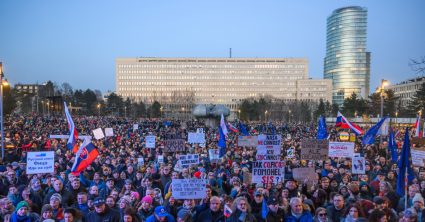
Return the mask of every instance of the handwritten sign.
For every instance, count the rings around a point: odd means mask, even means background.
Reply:
[[[207,181],[204,179],[173,179],[172,182],[172,193],[174,198],[177,199],[202,199],[206,198],[206,187]]]
[[[301,146],[301,159],[310,160],[324,160],[328,158],[328,153],[329,141],[327,140],[307,139],[302,139]]]
[[[238,136],[238,146],[243,147],[256,147],[258,143],[258,137],[256,136]]]
[[[280,161],[257,161],[256,163],[255,161],[252,170],[252,182],[254,183],[265,184],[272,183],[276,184],[281,181],[283,181],[284,175],[284,162]]]
[[[181,139],[169,139],[164,141],[164,152],[178,152],[185,151],[185,140]]]
[[[219,155],[219,150],[217,149],[210,149],[208,150],[209,152],[209,158],[211,162],[216,162],[220,160]]]
[[[354,143],[350,142],[329,142],[329,157],[349,157],[349,158],[353,157],[354,151]]]
[[[188,135],[188,143],[192,144],[196,143],[200,143],[201,144],[206,142],[205,139],[205,133],[197,133],[189,132]]]
[[[292,169],[292,171],[294,179],[301,183],[303,183],[306,179],[307,181],[307,186],[308,188],[312,186],[313,184],[317,184],[318,180],[318,174],[316,173],[314,168],[307,167],[309,168],[296,168]]]
[[[257,154],[264,155],[280,155],[281,153],[281,135],[259,135],[258,137]]]
[[[54,171],[54,151],[49,151],[45,152],[28,152],[27,155],[27,163],[26,174],[30,174],[49,173],[53,173]]]
[[[180,155],[179,158],[179,163],[181,167],[189,167],[190,165],[199,164],[199,155],[197,154],[190,154],[186,155]]]
[[[113,129],[114,128],[105,128],[105,135],[106,137],[110,137],[114,136]]]
[[[137,130],[138,130],[139,126],[138,124],[133,124],[133,132]]]
[[[93,130],[93,132],[95,139],[99,140],[105,137],[103,132],[101,128],[96,128],[98,129]]]
[[[357,156],[352,158],[352,174],[365,174],[365,170],[366,166],[365,161],[365,159],[366,158]]]
[[[140,157],[142,158],[138,158],[138,164],[139,166],[143,166],[144,164],[144,158]]]
[[[424,167],[425,153],[425,148],[421,147],[422,148],[412,148],[411,150],[412,164],[415,166]]]
[[[157,160],[159,164],[165,163],[164,162],[164,156],[163,155],[159,155]]]
[[[146,143],[146,148],[155,148],[156,144],[156,137],[154,136],[147,136],[145,137]]]

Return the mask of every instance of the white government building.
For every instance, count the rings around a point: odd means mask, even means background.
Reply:
[[[116,58],[116,91],[118,95],[138,101],[143,101],[149,105],[156,100],[162,104],[175,105],[189,101],[193,104],[224,104],[234,111],[238,111],[238,105],[244,98],[257,97],[269,95],[285,101],[294,101],[299,100],[317,102],[321,99],[332,102],[332,80],[326,79],[313,80],[308,78],[308,60],[304,58],[157,58],[143,57],[141,58]],[[187,112],[192,107],[187,107]]]
[[[419,77],[415,78],[411,78],[396,84],[387,86],[388,87],[385,88],[390,89],[394,91],[395,98],[396,96],[402,107],[404,107],[408,105],[411,99],[421,87],[424,82],[425,84],[425,77]]]

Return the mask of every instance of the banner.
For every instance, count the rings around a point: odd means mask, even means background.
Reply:
[[[324,160],[328,158],[329,141],[327,140],[307,139],[302,139],[301,144],[301,159],[308,160]]]
[[[238,146],[243,147],[257,147],[258,143],[258,137],[256,136],[238,136]]]
[[[286,157],[289,158],[295,158],[295,149],[294,148],[290,148],[287,150],[287,154]]]
[[[356,145],[352,142],[329,142],[329,154],[328,152],[329,157],[346,157],[350,158],[353,157],[354,151],[354,145]]]
[[[133,124],[133,132],[137,130],[138,130],[139,126],[138,124]]]
[[[188,143],[192,144],[197,143],[202,144],[206,142],[205,137],[205,133],[197,133],[189,132],[188,135]]]
[[[145,138],[146,144],[146,148],[155,148],[156,144],[156,136],[146,136]]]
[[[26,174],[30,174],[49,173],[53,173],[54,171],[54,151],[47,151],[43,152],[28,152],[27,155],[27,161]]]
[[[158,164],[160,164],[164,163],[164,156],[163,155],[159,155],[158,158],[157,162],[158,160]]]
[[[425,166],[424,162],[425,158],[425,148],[421,147],[419,148],[412,148],[411,151],[412,164],[415,166],[423,167]]]
[[[164,141],[164,152],[178,152],[185,151],[185,140],[181,139],[169,139]]]
[[[211,162],[216,162],[220,160],[219,155],[219,150],[217,149],[210,149],[208,150],[209,152],[209,158]]]
[[[252,170],[252,183],[265,184],[272,183],[276,184],[281,181],[283,182],[285,170],[284,166],[284,162],[280,161],[257,161],[256,163],[255,161]]]
[[[365,174],[365,172],[366,162],[364,157],[363,157],[356,156],[352,158],[352,174]]]
[[[206,198],[206,187],[207,181],[204,179],[172,179],[172,196],[176,199],[202,199]]]
[[[190,165],[199,164],[199,155],[197,154],[189,154],[187,155],[179,155],[179,161],[180,167],[182,167],[186,168],[190,166]]]
[[[110,137],[114,136],[113,129],[114,128],[105,128],[105,135],[106,137]]]

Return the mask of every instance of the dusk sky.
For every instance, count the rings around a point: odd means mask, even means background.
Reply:
[[[114,0],[90,0],[60,1],[46,0],[34,1],[0,0],[0,60],[3,64],[5,77],[13,84],[20,83],[42,83],[48,80],[61,84],[68,81],[75,89],[99,89],[103,92],[115,89],[115,58],[123,57],[229,57],[229,47],[233,52],[233,57],[304,57],[309,59],[309,76],[315,79],[323,78],[323,61],[325,56],[326,38],[326,18],[337,8],[348,6],[360,6],[368,8],[368,33],[367,48],[371,53],[371,91],[374,91],[382,78],[389,80],[392,84],[417,76],[408,65],[410,58],[417,59],[425,55],[425,0],[398,1],[392,0],[368,0],[358,1],[336,0],[307,1],[301,0],[263,0],[259,1],[223,0],[206,1],[202,0],[158,0],[154,1],[130,0],[118,1]]]

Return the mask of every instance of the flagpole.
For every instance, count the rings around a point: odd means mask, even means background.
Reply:
[[[407,209],[408,197],[407,199],[408,191],[408,169],[406,166],[404,170],[405,170],[405,209],[404,207],[405,211]]]

